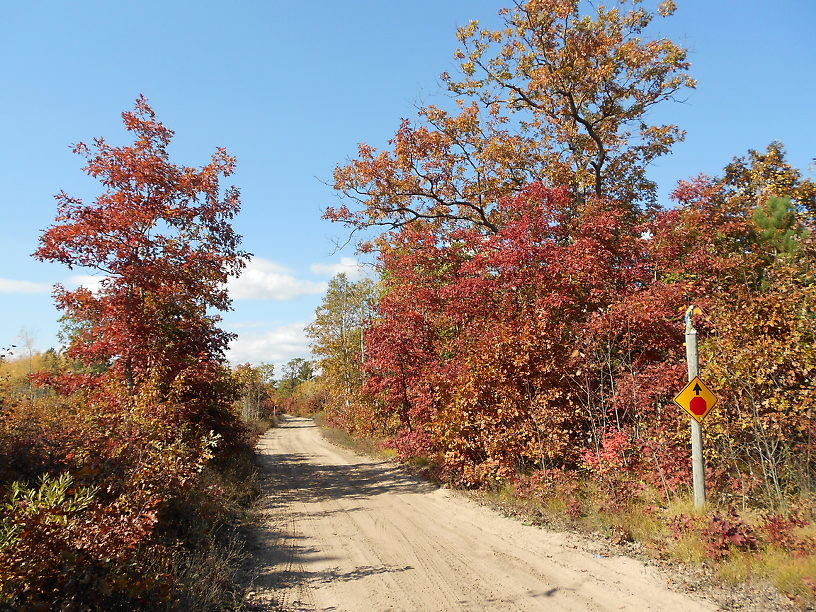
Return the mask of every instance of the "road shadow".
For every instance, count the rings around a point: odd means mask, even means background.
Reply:
[[[308,569],[316,562],[332,562],[334,557],[319,554],[317,550],[305,543],[305,537],[289,532],[284,519],[279,525],[274,527],[268,523],[255,529],[253,544],[246,559],[239,579],[249,594],[244,603],[244,609],[253,611],[270,610],[312,610],[310,606],[301,607],[291,600],[292,596],[303,595],[304,590],[320,584],[358,581],[374,575],[397,573],[413,570],[413,566],[392,564],[362,565],[349,570],[336,566],[318,570]]]
[[[388,493],[429,493],[438,488],[408,473],[398,465],[385,462],[372,463],[363,461],[346,464],[332,464],[318,455],[305,452],[271,452],[267,448],[257,454],[260,484],[263,494],[256,507],[267,519],[252,528],[252,542],[245,568],[245,584],[251,584],[250,590],[264,595],[265,602],[248,600],[248,610],[298,609],[288,597],[321,583],[358,581],[370,576],[414,570],[411,566],[390,564],[366,565],[348,569],[332,563],[333,558],[319,553],[298,531],[295,524],[304,518],[293,506],[298,502],[307,503],[367,498]],[[284,417],[278,427],[282,429],[318,429],[312,420]],[[324,508],[308,513],[311,518],[339,513],[356,512],[361,506],[345,504],[343,509]],[[310,569],[316,562],[321,562],[322,569]]]
[[[264,509],[270,510],[294,502],[308,503],[344,499],[361,499],[389,493],[428,493],[437,489],[436,485],[420,480],[397,465],[384,462],[373,463],[359,462],[348,464],[331,464],[321,460],[317,455],[306,453],[284,453],[266,452],[257,456],[262,472],[261,485],[265,492]],[[280,427],[286,428],[317,428],[311,420],[285,419]]]

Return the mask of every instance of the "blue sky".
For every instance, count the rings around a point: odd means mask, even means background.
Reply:
[[[170,150],[174,163],[201,166],[218,145],[238,158],[238,170],[230,180],[242,190],[243,211],[235,224],[253,258],[248,273],[235,286],[234,311],[224,314],[224,327],[239,334],[229,356],[233,361],[280,362],[309,353],[302,328],[311,318],[328,280],[337,270],[355,271],[356,255],[351,247],[335,253],[334,240],[345,236],[342,228],[321,220],[321,210],[337,201],[328,184],[333,168],[353,155],[360,141],[383,147],[403,117],[413,118],[420,103],[442,101],[439,73],[454,72],[455,28],[475,18],[488,25],[498,25],[497,11],[505,3],[482,0],[361,0],[298,2],[247,0],[238,2],[145,0],[127,3],[98,0],[3,2],[0,26],[0,203],[3,221],[0,225],[0,348],[14,343],[23,329],[41,350],[57,344],[58,316],[50,295],[51,284],[88,282],[60,265],[40,263],[29,257],[55,213],[53,195],[59,191],[92,199],[98,186],[81,172],[82,160],[70,153],[70,144],[100,135],[115,143],[127,143],[120,117],[141,92],[148,97],[160,120],[177,133]],[[816,17],[816,0],[679,0],[676,16],[656,22],[654,31],[687,46],[697,87],[682,104],[665,104],[657,118],[679,124],[688,138],[654,166],[650,175],[659,183],[662,203],[676,181],[702,172],[715,175],[732,157],[779,139],[785,144],[789,161],[813,178],[816,55],[812,38]]]

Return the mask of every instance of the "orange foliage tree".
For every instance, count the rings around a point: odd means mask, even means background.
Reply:
[[[44,231],[35,258],[93,270],[103,275],[98,290],[55,288],[55,298],[67,321],[70,343],[60,369],[35,376],[40,384],[52,386],[61,395],[4,408],[0,428],[0,606],[31,609],[74,607],[121,609],[184,606],[179,584],[171,571],[196,539],[195,529],[209,530],[224,492],[201,475],[216,456],[222,459],[241,445],[244,430],[231,410],[237,390],[225,365],[224,351],[231,336],[218,328],[215,311],[230,307],[225,285],[229,275],[238,273],[247,259],[230,224],[240,205],[236,188],[220,189],[219,180],[232,172],[235,160],[220,148],[200,170],[171,163],[167,151],[173,132],[160,123],[142,96],[133,110],[122,114],[125,127],[135,137],[132,145],[117,147],[100,138],[74,148],[87,159],[86,173],[101,182],[104,192],[89,204],[60,192],[56,224]]]
[[[683,88],[695,86],[686,73],[685,51],[667,39],[645,40],[644,35],[654,15],[636,3],[627,11],[619,1],[611,10],[600,6],[592,15],[584,14],[578,0],[530,0],[505,11],[505,28],[496,31],[481,29],[475,21],[458,31],[462,47],[457,53],[464,78],[458,82],[445,73],[443,77],[460,108],[455,113],[431,105],[420,110],[418,126],[404,119],[388,150],[379,151],[366,144],[359,146],[358,157],[335,171],[335,188],[347,197],[344,206],[327,209],[326,216],[355,228],[377,226],[394,229],[419,220],[434,220],[454,225],[473,225],[494,234],[504,223],[495,207],[501,198],[518,192],[531,182],[540,182],[549,187],[570,187],[576,208],[590,194],[599,197],[614,197],[633,206],[653,200],[654,186],[644,176],[645,167],[684,136],[675,125],[649,125],[645,114],[654,106],[675,97]],[[670,2],[661,4],[660,15],[669,15],[673,10]]]

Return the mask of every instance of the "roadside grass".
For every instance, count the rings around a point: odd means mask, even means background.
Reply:
[[[744,510],[738,517],[725,506],[710,502],[702,512],[696,510],[689,495],[679,495],[668,502],[660,491],[647,487],[622,502],[595,481],[579,480],[562,489],[543,492],[506,482],[475,492],[476,497],[526,523],[602,537],[628,554],[636,553],[657,560],[684,564],[690,567],[704,569],[721,585],[773,585],[800,609],[813,609],[816,604],[816,523],[791,528],[786,534],[788,547],[773,543],[766,532],[767,512]]]
[[[241,609],[245,589],[240,584],[239,577],[241,568],[247,557],[245,544],[243,535],[234,531],[216,530],[197,536],[194,542],[185,546],[177,546],[171,550],[172,554],[158,554],[152,557],[151,570],[175,576],[172,589],[168,594],[167,610],[197,610],[208,611]]]
[[[183,546],[175,545],[173,556],[156,557],[155,562],[157,567],[177,578],[172,596],[173,609],[196,610],[242,610],[246,591],[250,588],[246,572],[251,526],[257,519],[254,503],[260,494],[254,448],[263,433],[278,423],[272,416],[243,422],[248,431],[244,442],[235,452],[204,468],[200,474],[195,488],[175,505],[167,536],[168,541],[184,542]]]
[[[269,419],[247,422],[248,435],[244,444],[229,456],[203,469],[194,488],[173,506],[165,539],[170,543],[175,540],[173,555],[156,559],[157,566],[177,578],[171,598],[174,609],[201,610],[241,610],[246,589],[241,577],[245,562],[248,557],[249,527],[256,518],[253,505],[260,492],[254,456],[254,447],[260,434],[267,430],[272,423]]]
[[[816,584],[816,557],[813,553],[804,555],[792,555],[791,552],[774,546],[769,546],[757,552],[734,551],[724,560],[713,567],[716,575],[724,583],[734,585],[759,579],[767,580],[792,601],[805,609],[813,609],[816,599],[814,595]]]
[[[792,557],[788,551],[777,549],[768,549],[762,557],[759,571],[768,576],[779,590],[795,601],[812,606],[816,603],[816,556],[812,553],[803,557]]]
[[[257,442],[259,437],[270,428],[277,426],[278,422],[278,418],[269,414],[268,416],[264,416],[244,422],[244,425],[248,428],[249,439],[248,443],[252,448]]]
[[[396,456],[396,452],[392,449],[387,448],[383,446],[382,440],[369,437],[354,437],[344,430],[334,427],[327,423],[324,413],[321,412],[310,415],[315,422],[324,437],[330,442],[336,445],[376,459],[387,460],[393,460]]]

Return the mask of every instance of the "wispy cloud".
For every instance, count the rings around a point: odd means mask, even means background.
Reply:
[[[300,322],[279,326],[264,332],[243,332],[232,342],[227,353],[227,358],[234,364],[249,362],[255,364],[263,362],[274,363],[278,369],[280,365],[296,357],[308,358],[310,354],[309,343],[304,331],[305,322]]]
[[[20,280],[16,280],[0,278],[0,293],[19,294],[25,294],[46,293],[50,292],[52,288],[50,284]]]
[[[315,274],[333,277],[341,273],[345,273],[350,280],[358,280],[364,275],[363,270],[363,266],[355,259],[351,257],[342,257],[339,262],[329,264],[317,263],[311,265],[311,271]]]
[[[75,275],[68,278],[68,283],[76,287],[84,287],[93,293],[97,293],[101,289],[103,280],[108,277],[103,276],[87,275]]]
[[[230,331],[237,331],[247,329],[266,328],[275,325],[282,323],[278,321],[268,321],[252,320],[250,321],[224,321],[219,325],[224,329]]]
[[[231,297],[235,299],[258,299],[284,301],[291,300],[304,295],[322,294],[327,286],[325,282],[317,282],[295,278],[288,269],[272,261],[257,257],[253,257],[240,277],[230,279],[228,286]]]

